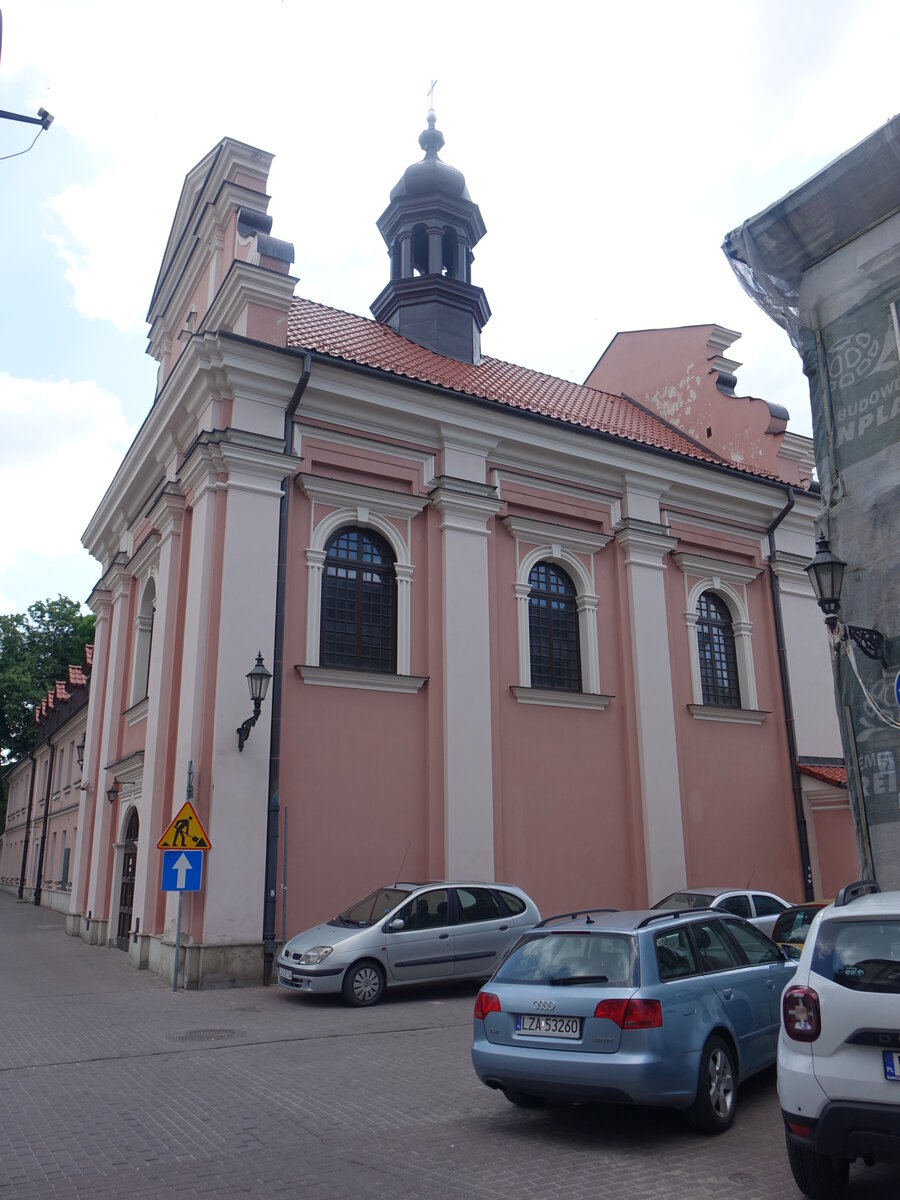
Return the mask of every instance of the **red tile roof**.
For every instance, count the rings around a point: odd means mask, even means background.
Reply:
[[[847,788],[846,766],[831,766],[808,764],[798,764],[799,773],[805,774],[821,782],[825,782],[834,786]]]
[[[84,647],[84,667],[68,664],[66,680],[56,680],[53,686],[34,708],[34,721],[38,726],[57,706],[58,701],[60,705],[72,699],[72,693],[69,689],[81,689],[87,685],[89,672],[83,668],[91,666],[93,655],[93,645],[89,644]]]
[[[735,464],[698,446],[664,422],[626,398],[485,356],[479,364],[468,364],[437,354],[407,339],[381,323],[300,298],[294,298],[288,318],[287,346],[381,370],[387,373],[548,417],[573,425],[619,437],[630,442],[662,449],[696,460],[767,478],[776,477],[743,464]]]

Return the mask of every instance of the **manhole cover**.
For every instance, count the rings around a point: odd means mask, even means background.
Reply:
[[[193,1042],[210,1042],[227,1040],[235,1037],[235,1031],[228,1029],[199,1029],[182,1031],[174,1034],[174,1040]]]

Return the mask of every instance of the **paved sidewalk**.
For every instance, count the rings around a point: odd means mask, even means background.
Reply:
[[[194,1196],[306,1197],[310,1200],[392,1197],[426,1200],[541,1200],[554,1197],[618,1200],[731,1200],[797,1200],[785,1157],[772,1073],[747,1084],[735,1128],[723,1138],[701,1138],[687,1131],[678,1115],[661,1111],[562,1107],[523,1113],[477,1083],[469,1062],[473,986],[394,993],[373,1010],[350,1010],[333,998],[299,998],[275,987],[180,993],[149,972],[134,972],[119,951],[93,948],[65,935],[63,918],[0,893],[0,1197],[4,1200],[110,1200]],[[854,1168],[851,1200],[897,1200],[900,1174]]]

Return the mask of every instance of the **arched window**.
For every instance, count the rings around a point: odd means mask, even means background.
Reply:
[[[569,576],[560,567],[542,560],[534,566],[528,576],[530,591],[528,599],[531,676],[531,687],[581,691],[581,679],[576,590]]]
[[[144,590],[136,623],[133,684],[131,704],[137,704],[148,696],[150,663],[156,602],[156,590],[154,581],[151,577]]]
[[[386,540],[369,528],[346,527],[337,531],[326,543],[322,597],[322,620],[320,646],[320,665],[378,672],[396,672],[396,577],[394,556]]]
[[[713,592],[704,591],[697,600],[697,639],[703,704],[740,708],[741,704],[734,636],[731,613],[724,601]]]

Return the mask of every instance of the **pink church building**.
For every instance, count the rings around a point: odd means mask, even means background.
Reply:
[[[271,155],[226,138],[187,175],[151,301],[149,351],[159,362],[157,395],[83,537],[103,572],[89,600],[97,620],[78,819],[67,908],[71,934],[125,949],[134,965],[172,976],[177,898],[161,889],[160,838],[187,797],[209,836],[202,890],[184,899],[181,981],[188,987],[263,979],[281,937],[329,917],[372,888],[395,879],[497,879],[521,884],[547,914],[576,906],[642,907],[681,886],[755,885],[794,900],[830,894],[857,871],[824,631],[803,566],[812,557],[819,500],[810,441],[786,431],[786,414],[772,403],[734,396],[736,363],[724,355],[738,335],[715,325],[619,334],[582,385],[482,355],[481,337],[491,309],[472,277],[473,250],[486,228],[461,174],[438,157],[444,141],[430,113],[418,160],[395,186],[377,226],[390,254],[387,281],[366,319],[295,296],[292,246],[272,235],[266,187]],[[273,679],[243,746],[236,731],[253,712],[244,677],[260,654]]]

